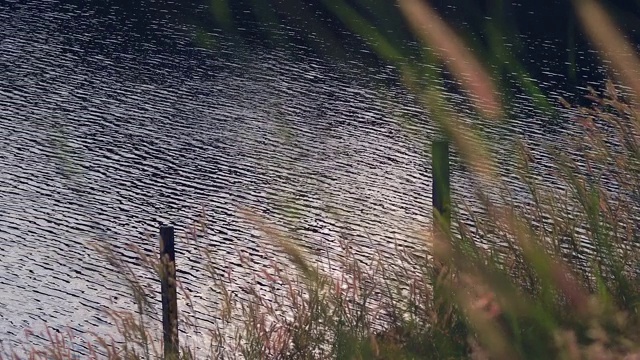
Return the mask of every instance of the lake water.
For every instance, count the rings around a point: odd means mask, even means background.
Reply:
[[[237,285],[278,255],[278,250],[268,245],[259,251],[260,234],[237,214],[238,207],[249,207],[274,222],[291,225],[307,249],[333,248],[342,235],[368,248],[370,242],[387,252],[395,240],[406,246],[415,246],[411,231],[429,226],[431,194],[430,161],[424,152],[435,133],[434,125],[399,83],[391,69],[381,68],[373,76],[358,63],[335,62],[301,51],[293,57],[291,51],[237,45],[216,34],[216,50],[199,49],[193,42],[193,29],[170,22],[171,13],[152,21],[144,31],[124,11],[103,5],[102,12],[56,0],[0,2],[0,246],[4,269],[0,274],[0,340],[6,348],[24,343],[24,329],[41,329],[44,324],[59,329],[67,325],[79,332],[108,332],[103,309],[134,309],[124,284],[110,266],[87,247],[88,241],[140,245],[148,255],[157,253],[157,240],[144,234],[156,234],[159,222],[173,222],[180,237],[206,210],[210,234],[201,244],[222,260],[220,270],[231,270]],[[510,122],[490,128],[496,144],[516,133],[533,143],[555,139],[527,97],[517,98]],[[210,286],[194,247],[178,240],[178,275],[193,294],[205,294]],[[454,193],[464,196],[465,178],[454,165]],[[237,261],[236,248],[253,258],[252,268],[244,267]],[[134,267],[137,259],[123,249]],[[562,81],[562,77],[550,76],[548,81]],[[562,134],[563,125],[550,129]],[[211,305],[220,299],[208,298]]]

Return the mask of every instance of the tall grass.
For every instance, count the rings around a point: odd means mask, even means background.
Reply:
[[[564,191],[539,185],[534,169],[537,160],[522,141],[513,152],[519,161],[518,174],[532,201],[524,205],[515,199],[496,173],[492,155],[477,135],[448,110],[436,88],[418,88],[411,72],[404,74],[408,87],[417,93],[478,180],[471,195],[480,205],[470,209],[465,203],[454,204],[451,224],[435,223],[442,231],[423,230],[420,252],[395,248],[396,263],[390,265],[379,252],[365,265],[358,259],[358,247],[345,240],[341,244],[341,257],[315,260],[298,248],[290,235],[272,227],[266,220],[245,209],[239,213],[263,233],[265,241],[282,249],[283,259],[272,259],[269,269],[255,274],[255,280],[268,283],[267,290],[252,285],[244,290],[248,298],[241,300],[230,292],[231,274],[217,271],[217,254],[200,246],[210,277],[221,295],[215,326],[204,329],[182,316],[181,329],[211,340],[206,350],[187,344],[182,347],[181,358],[311,359],[536,358],[640,358],[639,313],[640,296],[637,210],[640,204],[640,117],[637,107],[637,83],[627,75],[638,70],[634,53],[624,58],[608,45],[628,46],[604,13],[593,1],[576,1],[575,5],[587,29],[600,29],[588,32],[627,88],[608,83],[599,92],[592,89],[587,96],[593,105],[573,108],[580,131],[565,140],[574,149],[570,154],[555,148],[554,178],[565,185]],[[436,54],[460,81],[462,87],[473,99],[479,113],[497,119],[503,114],[489,78],[451,29],[422,1],[402,0],[399,5],[416,33],[425,43],[441,50]],[[138,313],[110,313],[122,340],[108,341],[97,337],[89,356],[113,359],[145,359],[162,357],[159,329],[151,324],[155,312],[147,299],[153,298],[123,261],[108,246],[96,249],[124,276],[138,305]],[[30,351],[33,358],[70,359],[69,339],[52,338],[49,348]],[[158,262],[133,247],[149,270],[158,275]],[[205,221],[188,236],[194,242],[207,233]],[[466,207],[473,221],[460,216]],[[604,31],[616,41],[600,38]],[[189,293],[181,288],[184,298],[190,303]],[[479,239],[493,246],[479,246]],[[238,253],[239,261],[250,261]]]

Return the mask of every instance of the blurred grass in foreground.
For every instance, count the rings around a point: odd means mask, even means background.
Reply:
[[[408,87],[418,95],[479,181],[473,195],[483,205],[472,213],[474,228],[460,220],[456,211],[467,204],[455,204],[450,232],[448,224],[435,224],[443,229],[435,239],[429,229],[423,232],[424,245],[420,254],[397,248],[398,266],[388,266],[378,253],[366,267],[356,259],[358,248],[346,241],[342,243],[343,256],[331,266],[339,275],[326,273],[295,245],[289,234],[278,231],[247,209],[240,213],[264,234],[266,241],[281,248],[286,258],[272,260],[271,267],[255,275],[254,284],[267,281],[270,300],[256,286],[245,289],[248,300],[235,297],[227,286],[233,274],[220,274],[216,269],[216,253],[200,247],[210,275],[221,295],[217,327],[201,330],[185,316],[181,316],[181,329],[211,338],[210,358],[284,359],[318,359],[529,358],[604,359],[640,357],[639,309],[640,297],[637,209],[640,189],[640,116],[638,110],[637,57],[602,9],[593,0],[575,0],[574,5],[585,28],[604,58],[609,59],[625,89],[608,82],[600,92],[590,90],[591,106],[578,108],[582,136],[566,139],[581,156],[571,158],[558,151],[555,161],[557,178],[567,185],[567,191],[543,188],[534,179],[533,168],[537,160],[522,142],[514,152],[520,160],[518,174],[533,200],[528,206],[517,203],[496,175],[491,155],[482,142],[480,134],[473,133],[448,109],[437,86],[421,87],[414,80],[418,70],[405,68],[404,77]],[[501,117],[500,101],[486,72],[452,30],[421,0],[399,0],[400,7],[417,36],[436,50],[435,57],[453,73],[481,115],[497,119]],[[138,306],[138,314],[110,313],[123,342],[99,340],[94,345],[109,359],[143,359],[160,357],[161,347],[157,326],[149,326],[148,318],[155,316],[147,299],[151,298],[126,263],[109,248],[99,247],[100,253],[126,278]],[[69,338],[51,335],[51,347],[31,351],[32,358],[71,359]],[[157,262],[134,248],[148,268],[157,275]],[[207,234],[206,221],[189,236],[194,241]],[[198,352],[186,344],[180,358],[195,358]],[[488,249],[477,244],[479,239],[496,245]],[[499,201],[488,195],[502,189]],[[440,81],[439,77],[427,74],[431,83]],[[249,261],[238,253],[240,261]],[[189,304],[189,294],[183,290]]]

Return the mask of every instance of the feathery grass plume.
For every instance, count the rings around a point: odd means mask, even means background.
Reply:
[[[287,235],[271,226],[257,216],[251,211],[247,209],[242,209],[239,213],[243,216],[266,235],[266,238],[275,241],[276,245],[280,246],[285,253],[290,259],[303,273],[309,281],[315,282],[320,280],[320,276],[318,272],[310,266],[308,261],[298,247],[291,241]]]
[[[458,79],[474,102],[477,111],[487,117],[498,120],[502,113],[502,107],[495,87],[489,75],[477,59],[464,45],[462,41],[448,25],[438,16],[434,10],[423,1],[417,0],[399,0],[399,4],[403,14],[413,29],[414,33],[426,43],[449,68],[453,75]],[[423,88],[418,80],[425,75],[415,68],[403,67],[402,77],[405,83],[410,89],[418,94],[421,101],[430,112],[432,119],[436,121],[445,135],[452,140],[460,155],[476,176],[488,188],[495,185],[498,179],[495,173],[495,166],[493,159],[479,133],[467,125],[451,111],[438,86],[441,81],[435,74],[427,73],[427,78],[430,82],[430,86]],[[427,58],[431,58],[431,54],[426,54]]]
[[[490,118],[496,119],[501,116],[501,104],[492,81],[480,63],[455,33],[424,0],[398,0],[401,11],[412,27],[414,32],[432,49],[449,68],[472,98],[477,109],[481,113]]]
[[[591,39],[593,43],[603,57],[610,61],[614,68],[619,74],[619,81],[627,86],[632,90],[634,97],[633,104],[637,113],[640,105],[640,60],[634,47],[628,42],[607,13],[605,9],[595,0],[573,0],[573,3],[584,30]]]

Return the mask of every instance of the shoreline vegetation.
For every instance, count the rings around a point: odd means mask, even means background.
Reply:
[[[640,67],[638,57],[600,5],[592,0],[574,1],[575,10],[595,48],[618,76],[598,90],[590,89],[586,96],[592,105],[576,107],[561,99],[562,104],[578,113],[579,132],[566,139],[577,158],[553,147],[555,177],[567,186],[567,191],[545,188],[536,181],[534,170],[537,160],[521,141],[513,152],[519,161],[518,175],[533,202],[521,205],[499,180],[490,154],[479,135],[452,114],[439,92],[439,74],[420,71],[405,64],[399,69],[408,88],[415,93],[478,181],[472,196],[481,206],[471,211],[464,202],[451,204],[451,224],[443,218],[421,234],[424,246],[417,252],[396,247],[394,266],[383,262],[380,254],[365,265],[356,258],[358,249],[344,240],[341,255],[328,273],[299,249],[290,237],[247,209],[241,210],[242,216],[263,233],[265,241],[282,249],[283,259],[273,259],[271,266],[255,276],[270,289],[267,294],[255,287],[246,289],[246,299],[236,298],[228,287],[232,274],[216,271],[216,254],[200,246],[202,259],[208,259],[207,270],[221,297],[216,326],[202,330],[181,313],[179,318],[181,331],[210,339],[210,347],[203,352],[183,341],[179,358],[248,359],[508,359],[531,358],[599,359],[640,358],[640,259],[637,211],[640,204],[640,80],[636,75]],[[435,51],[427,56],[448,69],[482,117],[499,122],[504,111],[490,77],[457,36],[424,1],[399,0],[400,8],[417,37]],[[108,247],[98,245],[95,249],[124,277],[138,306],[138,312],[108,314],[121,338],[117,341],[103,338],[88,339],[89,357],[115,359],[162,359],[161,331],[152,320],[158,318],[150,301],[157,296],[148,293],[124,260]],[[42,349],[27,349],[33,359],[65,359],[82,358],[73,351],[72,334],[49,333],[50,345]],[[160,274],[157,260],[132,247],[153,277]],[[205,219],[188,237],[192,242],[207,234]],[[458,216],[462,210],[471,215],[473,227]],[[187,304],[191,303],[188,291],[178,287]],[[492,246],[480,246],[479,239]],[[239,261],[250,261],[239,254]]]

